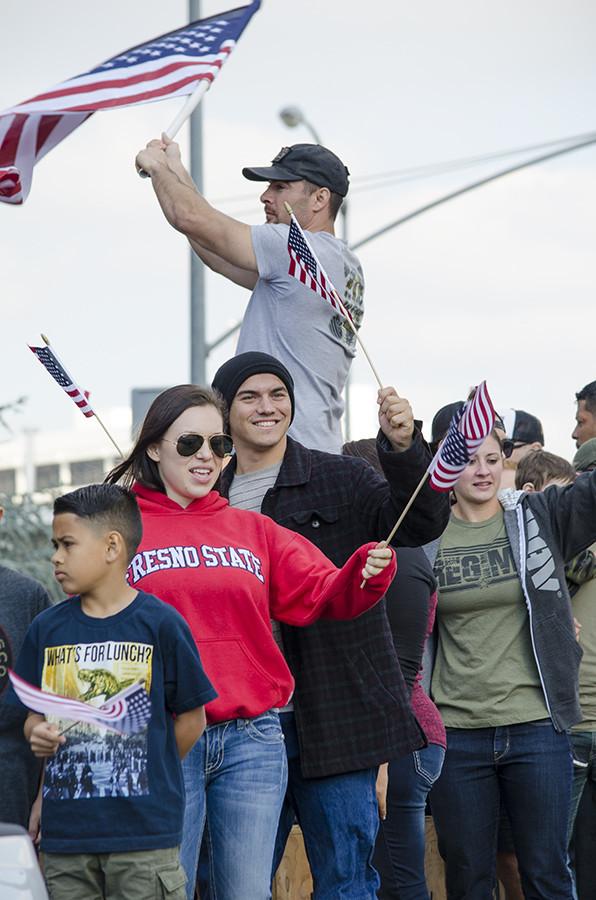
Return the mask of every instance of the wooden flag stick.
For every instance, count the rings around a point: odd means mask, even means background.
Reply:
[[[94,409],[93,408],[93,413],[94,417],[105,433],[117,451],[120,457],[124,460],[124,455],[122,451],[106,427],[103,422]],[[51,346],[49,338],[44,334],[42,332],[41,337],[45,344],[49,347]]]
[[[183,124],[185,123],[211,86],[211,82],[207,79],[203,77],[199,82],[196,88],[187,98],[185,102],[165,132],[166,136],[172,140],[176,135]],[[149,173],[142,169],[137,169],[139,176],[143,178],[150,178]]]
[[[360,346],[368,362],[380,389],[384,387],[379,375],[353,322],[341,298],[336,290],[334,291],[339,302],[340,308],[343,314],[355,336],[356,340]],[[285,209],[290,215],[294,215],[292,207],[286,202],[284,202]],[[309,245],[312,254],[316,257]],[[305,238],[306,243],[308,243]]]
[[[393,538],[419,493],[425,484],[430,473],[428,469],[424,474],[411,496],[393,528],[386,539],[380,543],[383,545],[388,546]],[[363,580],[359,588],[363,589],[367,580]]]

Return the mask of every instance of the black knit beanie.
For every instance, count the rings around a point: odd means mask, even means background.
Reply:
[[[293,378],[287,368],[279,361],[266,353],[255,351],[249,351],[231,358],[218,369],[212,381],[212,388],[218,391],[224,398],[229,409],[230,409],[235,396],[242,384],[250,377],[257,374],[269,373],[275,375],[283,382],[287,389],[291,404],[291,421],[293,420],[295,411],[294,384]]]

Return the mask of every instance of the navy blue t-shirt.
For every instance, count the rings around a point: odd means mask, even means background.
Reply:
[[[66,733],[66,743],[47,761],[43,792],[41,849],[50,853],[103,853],[168,848],[180,844],[184,809],[184,789],[181,765],[176,746],[172,714],[180,714],[198,708],[217,696],[202,668],[196,645],[186,622],[174,608],[150,594],[140,592],[128,607],[108,618],[94,618],[83,613],[79,597],[68,599],[38,615],[27,632],[16,667],[19,676],[47,691],[76,698],[100,706],[124,688],[142,679],[151,701],[151,720],[140,734],[122,735],[99,726],[78,723]],[[62,731],[73,721],[53,719]]]

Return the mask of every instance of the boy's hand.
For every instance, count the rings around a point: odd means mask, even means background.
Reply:
[[[392,549],[388,547],[383,540],[377,544],[375,548],[369,551],[365,566],[362,571],[362,576],[364,580],[368,580],[381,572],[391,564],[393,553]]]
[[[56,725],[51,724],[44,720],[34,725],[29,734],[28,739],[32,750],[35,756],[41,758],[45,758],[53,755],[57,750],[59,746],[63,745],[66,741],[65,735],[60,735],[59,731]]]

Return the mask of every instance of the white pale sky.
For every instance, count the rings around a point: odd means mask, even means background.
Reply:
[[[596,8],[592,0],[505,0],[501,2],[374,0],[265,0],[204,102],[205,194],[227,212],[253,224],[261,221],[258,186],[241,178],[242,165],[266,165],[282,145],[311,139],[304,128],[288,129],[277,116],[284,104],[299,104],[330,147],[344,159],[353,176],[349,234],[354,241],[428,201],[515,160],[508,159],[446,175],[362,190],[364,176],[535,144],[594,131]],[[439,406],[463,396],[471,384],[486,378],[498,407],[524,408],[544,420],[547,448],[570,458],[575,392],[595,377],[596,145],[499,181],[430,212],[362,248],[367,310],[361,335],[384,381],[395,385],[428,424]],[[135,152],[168,125],[183,101],[178,99],[95,115],[36,166],[31,194],[23,207],[0,206],[2,336],[0,405],[26,393],[29,402],[13,426],[67,427],[77,412],[25,348],[46,332],[76,379],[89,390],[99,410],[128,403],[131,387],[164,386],[188,380],[188,254],[185,242],[163,219],[149,183],[135,176]],[[0,109],[9,107],[137,43],[185,24],[187,11],[185,0],[107,0],[94,4],[71,0],[3,0]],[[207,284],[207,329],[211,340],[241,317],[248,293],[209,273]],[[354,436],[365,436],[373,427],[376,389],[364,359],[354,363]],[[230,340],[209,359],[208,375],[234,351]],[[203,0],[204,16],[225,10],[226,0]],[[179,137],[186,152],[186,129]]]

